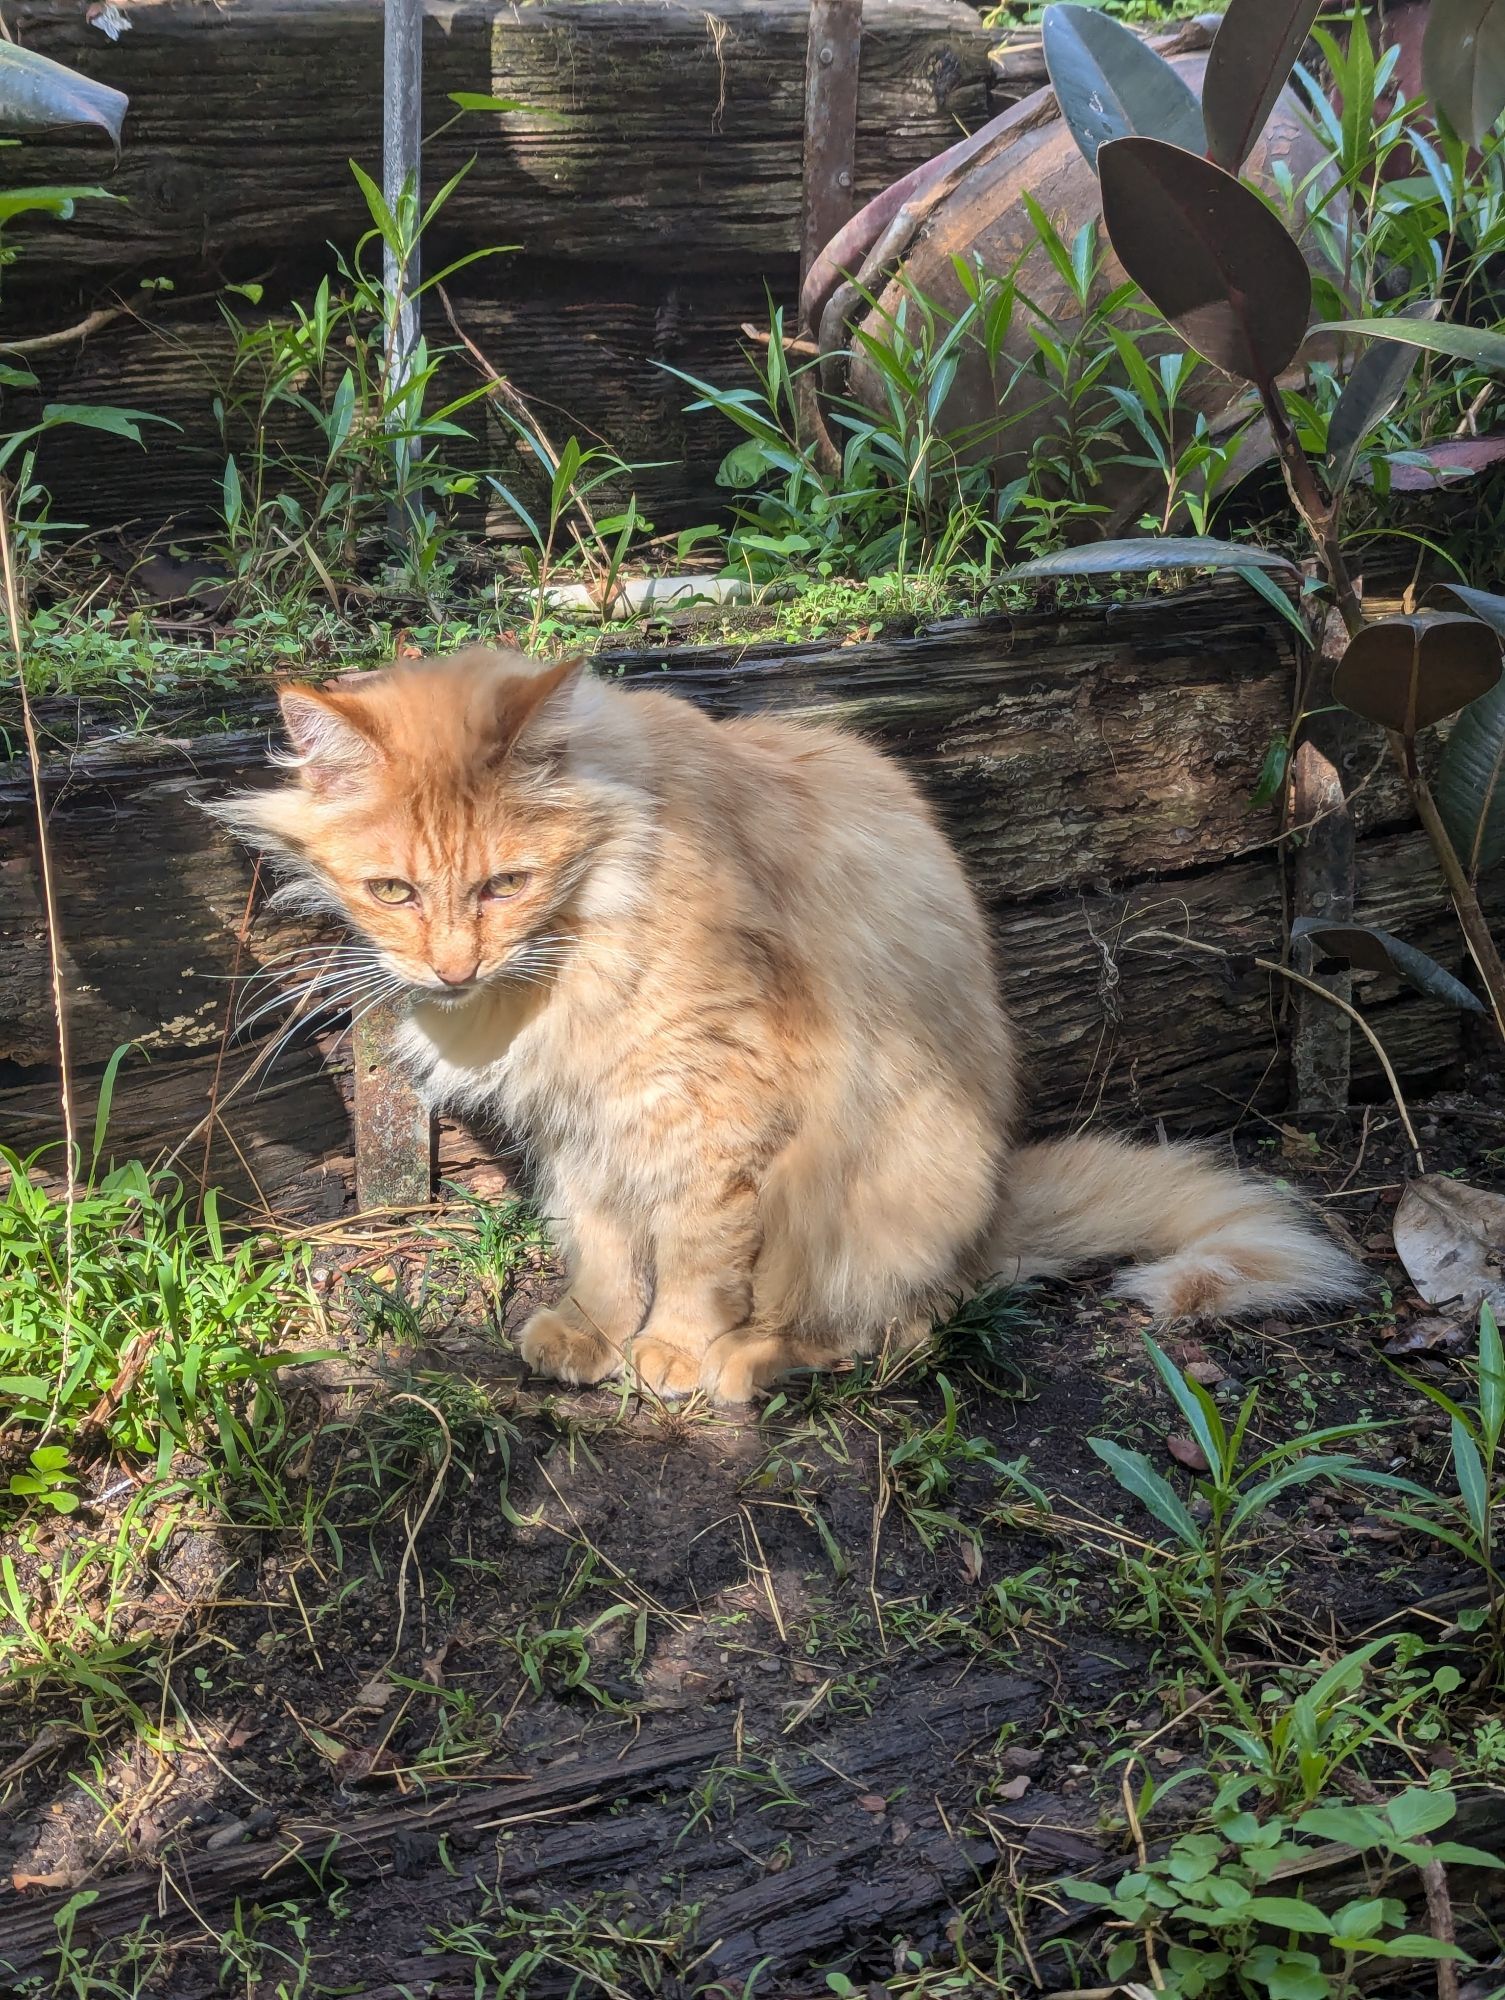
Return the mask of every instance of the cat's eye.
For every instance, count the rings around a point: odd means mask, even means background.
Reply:
[[[487,899],[505,899],[515,896],[529,880],[529,872],[524,870],[498,872],[485,883],[482,893]]]
[[[369,894],[378,902],[389,905],[399,905],[414,901],[416,893],[411,884],[396,878],[380,878],[368,881],[365,885]]]

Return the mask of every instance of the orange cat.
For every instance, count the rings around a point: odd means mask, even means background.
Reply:
[[[718,723],[668,693],[626,691],[586,676],[578,660],[542,667],[520,655],[477,650],[283,694],[295,781],[220,808],[231,825],[270,854],[295,900],[336,910],[410,993],[405,1059],[435,1105],[499,1118],[529,1144],[568,1275],[564,1295],[525,1326],[521,1348],[533,1369],[578,1384],[629,1371],[652,1391],[739,1402],[783,1371],[923,1338],[935,1314],[987,1278],[1053,1273],[1102,1255],[1148,1258],[1114,1284],[1164,1317],[1282,1308],[1352,1292],[1356,1267],[1272,1189],[1179,1146],[1137,1147],[1106,1137],[1016,1145],[1016,1055],[995,991],[986,928],[959,863],[917,791],[897,766],[852,735],[763,716]]]

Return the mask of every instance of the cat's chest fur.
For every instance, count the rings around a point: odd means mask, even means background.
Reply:
[[[613,1129],[630,1130],[641,1113],[642,1078],[630,1038],[623,1033],[620,1007],[611,1004],[615,984],[578,967],[572,975],[543,985],[497,983],[460,1007],[416,1003],[404,1033],[402,1054],[422,1094],[434,1108],[499,1120],[536,1150],[551,1156],[594,1148],[614,1152]]]

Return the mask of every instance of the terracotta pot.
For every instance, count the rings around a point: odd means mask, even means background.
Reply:
[[[885,406],[882,373],[853,341],[858,331],[883,340],[907,290],[917,292],[952,319],[968,304],[953,262],[958,256],[998,276],[1016,268],[1019,288],[1068,335],[1080,323],[1073,298],[1036,235],[1023,201],[1028,192],[1069,242],[1082,225],[1102,216],[1097,178],[1068,132],[1049,89],[1036,92],[986,129],[908,179],[900,202],[890,189],[852,222],[811,273],[804,300],[817,319],[823,391],[877,411]],[[1034,441],[1057,426],[1060,410],[1038,373],[1015,374],[1034,354],[1028,310],[1021,306],[992,368],[979,344],[968,342],[937,422],[943,432],[987,432],[968,455],[992,463],[1003,483],[1024,472]],[[1275,193],[1274,166],[1282,162],[1298,185],[1323,164],[1325,153],[1293,89],[1283,95],[1244,171],[1256,186]],[[1105,466],[1093,499],[1109,512],[1082,517],[1080,539],[1093,539],[1132,521],[1161,482],[1137,467]],[[1247,386],[1202,363],[1187,386],[1184,406],[1230,424],[1249,403]],[[1132,314],[1125,322],[1148,357],[1185,348],[1185,342],[1156,318]],[[1196,90],[1206,65],[1206,29],[1200,49],[1170,58]],[[1105,290],[1124,282],[1125,274],[1110,250],[1102,280]],[[864,252],[854,280],[839,281],[840,260]]]

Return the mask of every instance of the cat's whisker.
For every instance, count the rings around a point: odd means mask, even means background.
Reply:
[[[269,998],[264,998],[248,1016],[236,1020],[237,1033],[243,1036],[261,1019],[285,1005],[291,1005],[293,1019],[304,1019],[359,997],[365,987],[375,979],[391,976],[381,968],[371,968],[350,974],[336,981],[324,982],[317,976],[296,987],[283,989]]]
[[[262,1084],[278,1057],[292,1041],[300,1028],[314,1026],[322,1015],[355,1009],[350,1020],[331,1045],[329,1053],[333,1053],[359,1020],[375,1006],[405,989],[405,982],[387,973],[372,992],[367,988],[334,1004],[325,1003],[287,1022],[266,1049],[259,1061],[263,1065]]]

